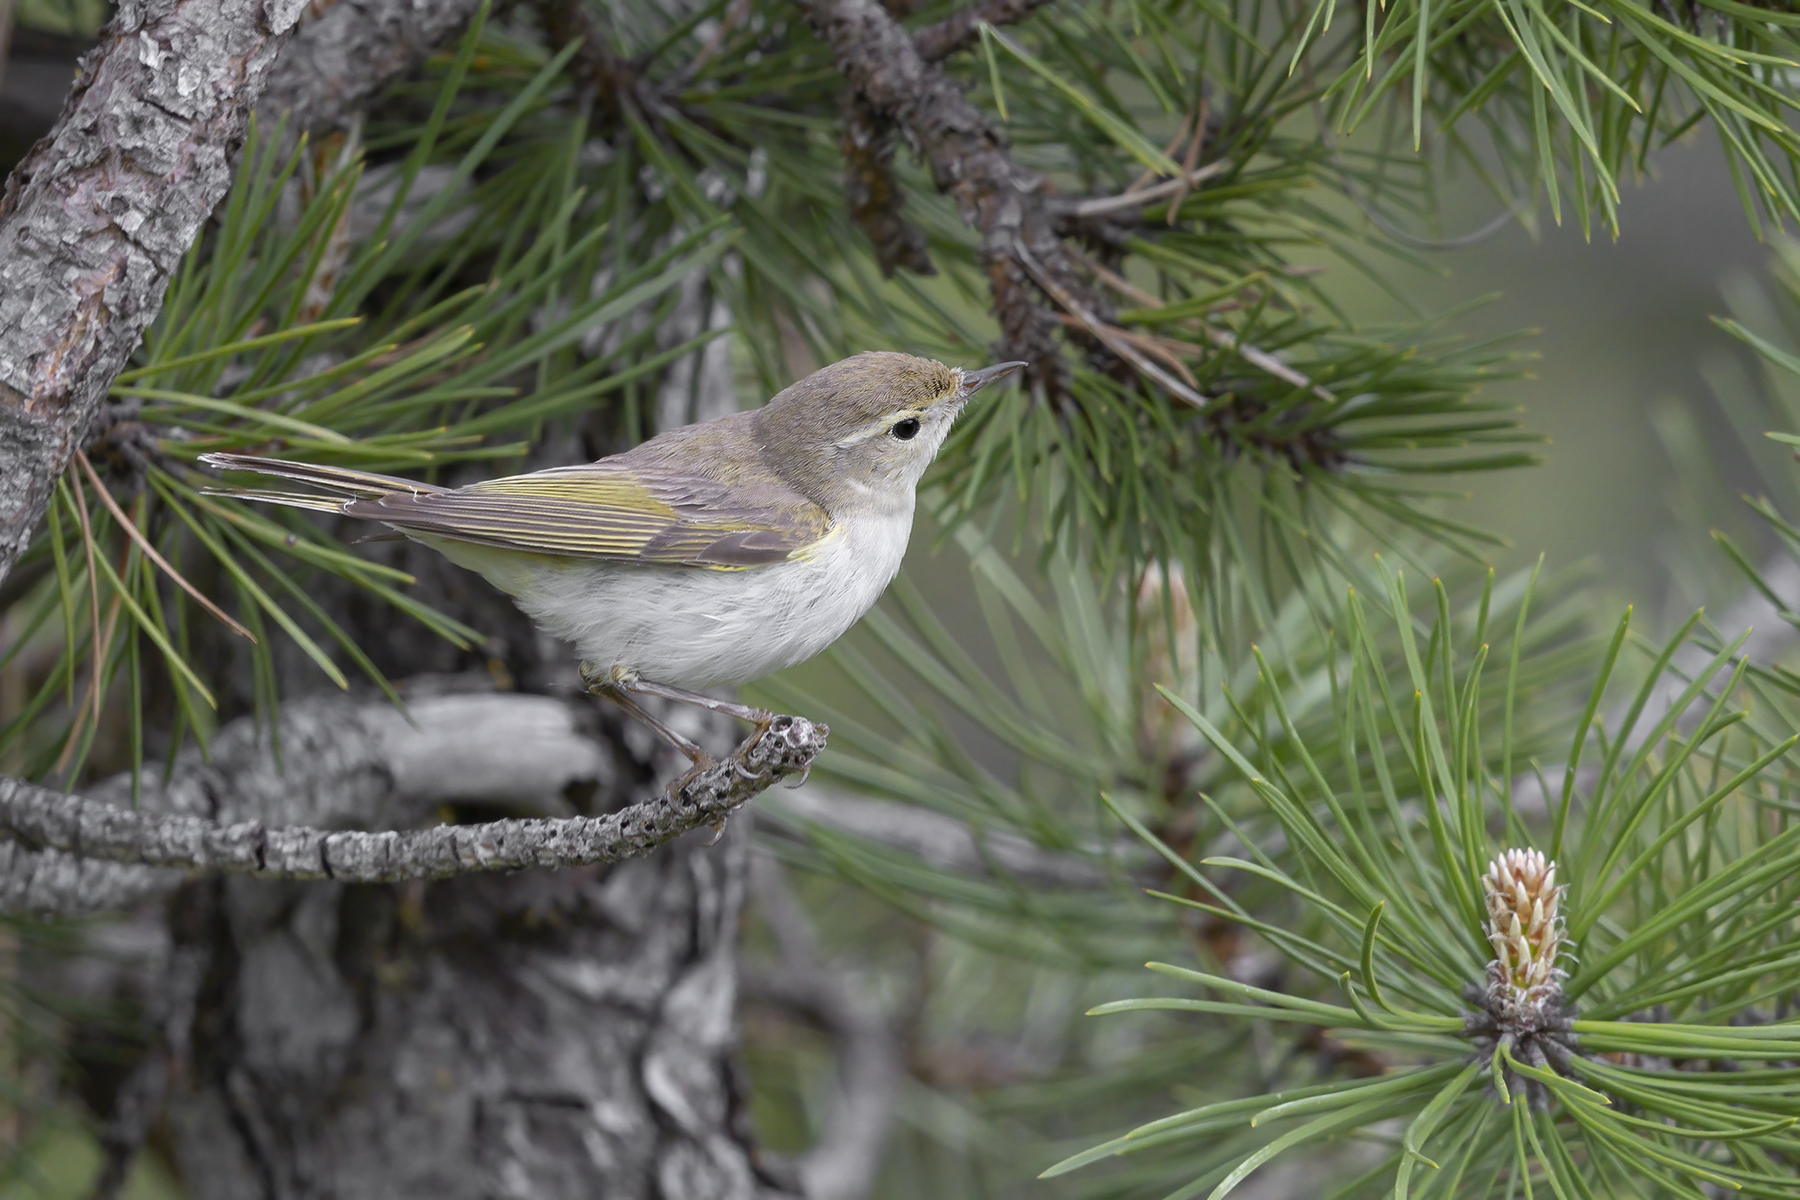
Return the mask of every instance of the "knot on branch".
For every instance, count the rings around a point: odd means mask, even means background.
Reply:
[[[892,174],[897,130],[893,122],[879,115],[860,92],[846,88],[840,102],[843,129],[840,144],[845,164],[845,187],[850,212],[873,244],[883,277],[891,277],[901,266],[919,275],[933,275],[937,271],[928,254],[924,232],[906,222],[901,215],[906,198]]]

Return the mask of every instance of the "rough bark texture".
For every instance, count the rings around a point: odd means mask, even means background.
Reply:
[[[0,911],[41,916],[69,916],[123,909],[178,886],[184,876],[180,872],[127,864],[99,861],[54,850],[33,851],[13,841],[0,842]]]
[[[840,106],[841,124],[840,149],[844,159],[846,196],[851,213],[871,241],[884,277],[891,277],[901,267],[920,275],[936,274],[924,232],[906,222],[903,215],[905,196],[893,174],[896,134],[893,124],[879,117],[855,89],[845,89]]]
[[[109,386],[161,306],[168,278],[229,185],[230,160],[277,55],[300,17],[303,0],[126,0],[81,69],[57,128],[16,167],[0,200],[0,579],[22,552],[46,506],[54,482],[91,426]]]
[[[628,864],[390,887],[222,879],[188,885],[170,910],[178,958],[185,947],[205,961],[187,1046],[172,1065],[168,1106],[178,1164],[195,1200],[320,1196],[450,1200],[496,1197],[750,1197],[768,1189],[755,1172],[732,1078],[736,924],[743,896],[745,830],[734,827],[714,846],[703,833]],[[642,783],[601,789],[609,802],[646,800],[656,785]]]

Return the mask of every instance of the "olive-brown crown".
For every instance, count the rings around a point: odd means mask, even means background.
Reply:
[[[959,396],[962,372],[934,360],[892,351],[869,351],[832,363],[799,380],[770,400],[763,411],[766,421],[818,423],[836,437],[848,436],[898,408],[914,407],[924,409]]]
[[[913,491],[967,400],[962,371],[932,360],[896,352],[878,351],[859,354],[824,367],[785,389],[755,414],[757,436],[768,464],[794,487],[836,515],[850,509],[911,510]]]

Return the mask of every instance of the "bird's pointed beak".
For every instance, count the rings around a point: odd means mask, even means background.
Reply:
[[[1011,361],[993,365],[976,370],[964,372],[962,378],[962,394],[965,399],[970,395],[1028,365],[1026,361]]]

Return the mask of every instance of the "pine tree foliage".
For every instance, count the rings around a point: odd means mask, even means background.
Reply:
[[[1348,601],[1343,679],[1334,696],[1346,787],[1318,767],[1331,752],[1299,737],[1273,680],[1257,681],[1274,715],[1240,745],[1192,705],[1176,704],[1275,815],[1292,857],[1285,866],[1250,838],[1243,853],[1189,862],[1128,814],[1120,815],[1184,874],[1184,892],[1167,899],[1256,929],[1316,987],[1269,991],[1217,973],[1153,962],[1152,968],[1210,997],[1115,1001],[1095,1013],[1161,1009],[1320,1025],[1383,1059],[1382,1075],[1209,1104],[1150,1123],[1051,1168],[1058,1173],[1108,1155],[1180,1141],[1193,1145],[1191,1194],[1225,1195],[1257,1166],[1288,1150],[1386,1120],[1406,1123],[1397,1145],[1341,1195],[1455,1195],[1500,1178],[1564,1195],[1694,1194],[1705,1183],[1766,1195],[1794,1195],[1791,1080],[1796,1028],[1782,1007],[1800,984],[1793,944],[1796,835],[1785,758],[1800,736],[1768,737],[1745,707],[1787,709],[1779,692],[1748,679],[1731,643],[1689,676],[1670,666],[1688,631],[1658,651],[1632,691],[1613,696],[1605,685],[1628,641],[1629,615],[1617,625],[1559,781],[1532,795],[1543,810],[1520,813],[1503,716],[1500,776],[1487,772],[1481,692],[1495,678],[1509,716],[1517,677],[1500,666],[1488,677],[1485,638],[1458,647],[1454,629],[1440,622],[1423,645],[1401,621],[1407,671],[1391,675],[1376,663],[1359,599]],[[1289,890],[1306,916],[1277,927],[1248,913],[1220,888],[1219,873],[1243,871]],[[1499,870],[1504,846],[1536,843],[1550,875],[1535,892]],[[1673,685],[1682,690],[1651,722],[1652,698]],[[1410,613],[1398,573],[1390,587],[1394,611]],[[1593,720],[1609,702],[1624,712],[1610,728]],[[1287,742],[1296,766],[1274,757],[1275,743]]]
[[[1518,341],[1463,338],[1451,313],[1373,329],[1341,312],[1314,267],[1383,276],[1429,238],[1445,180],[1472,175],[1513,220],[1566,219],[1628,237],[1619,191],[1659,147],[1700,127],[1717,130],[1752,222],[1800,220],[1800,143],[1793,127],[1800,18],[1776,1],[1527,0],[1141,0],[884,7],[1034,186],[1056,261],[958,200],[918,129],[873,106],[824,36],[824,0],[546,0],[489,13],[371,108],[355,132],[309,142],[265,124],[244,148],[235,187],[197,246],[0,599],[12,635],[0,663],[32,685],[0,727],[7,772],[74,790],[112,766],[140,772],[242,715],[318,686],[391,688],[373,648],[315,598],[327,586],[391,608],[481,662],[485,632],[448,617],[345,525],[244,503],[195,463],[205,451],[245,451],[455,481],[623,449],[669,423],[673,381],[728,343],[744,400],[765,398],[814,365],[880,345],[974,366],[992,353],[1031,360],[1029,384],[978,403],[947,445],[921,497],[982,621],[959,629],[909,577],[821,667],[763,683],[756,694],[832,726],[822,783],[951,823],[974,850],[958,863],[841,828],[771,796],[764,846],[793,869],[828,940],[862,941],[885,1001],[910,1013],[915,1050],[881,1194],[1220,1197],[1274,1160],[1307,1159],[1346,1196],[1794,1196],[1799,1051],[1793,673],[1743,659],[1742,638],[1697,616],[1664,643],[1593,617],[1580,577],[1555,570],[1497,577],[1480,564],[1501,538],[1457,520],[1450,493],[1469,472],[1528,468],[1532,437],[1479,388],[1522,367]],[[764,1126],[804,1143],[833,1085],[809,1050],[753,1044]],[[1800,495],[1764,454],[1776,500],[1755,502],[1774,540],[1800,550]],[[1725,327],[1798,376],[1792,343],[1745,319]],[[1721,534],[1725,553],[1800,626],[1751,551]],[[929,1059],[984,1040],[1012,1048],[990,1069]],[[1143,999],[1146,957],[1176,994]]]

